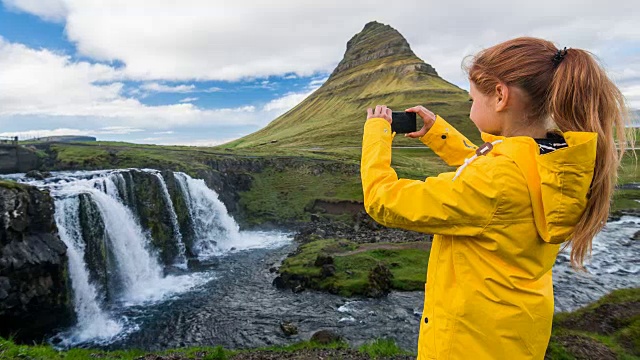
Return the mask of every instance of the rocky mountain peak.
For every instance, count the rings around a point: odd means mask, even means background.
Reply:
[[[389,61],[404,58],[414,58],[423,63],[415,54],[411,49],[409,43],[397,30],[390,26],[375,21],[371,21],[364,26],[363,30],[355,35],[348,41],[346,51],[344,57],[331,74],[330,79],[358,66],[383,58],[389,58]],[[437,75],[434,68],[427,64],[425,64],[424,70],[434,75]]]

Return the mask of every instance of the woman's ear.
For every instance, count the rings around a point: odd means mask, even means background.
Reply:
[[[509,96],[509,88],[506,84],[502,83],[497,83],[495,90],[495,111],[500,112],[505,110],[508,102]]]

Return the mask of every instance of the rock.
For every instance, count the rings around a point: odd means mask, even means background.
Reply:
[[[0,325],[0,336],[8,336],[15,333],[19,341],[40,340],[45,333],[70,324],[73,320],[73,310],[70,296],[71,292],[67,269],[66,245],[59,238],[54,218],[54,203],[48,192],[41,191],[34,187],[25,185],[18,187],[4,187],[0,184]]]
[[[31,170],[25,174],[25,177],[30,178],[37,180],[43,180],[45,179],[45,175],[39,171],[37,170]]]
[[[278,276],[272,281],[272,286],[274,286],[279,289],[283,289],[286,288],[286,283],[282,275]]]
[[[315,342],[319,344],[330,344],[336,342],[342,341],[342,337],[334,332],[329,330],[321,330],[314,333],[311,338],[310,341]]]
[[[320,267],[327,264],[333,264],[334,262],[334,260],[332,256],[323,254],[319,254],[316,259],[313,266]]]
[[[210,257],[205,259],[191,258],[187,260],[187,267],[192,270],[202,270],[210,268],[219,266],[220,262],[218,258],[214,257]]]
[[[269,272],[272,273],[273,273],[277,272],[277,268],[275,267],[271,267],[270,269],[269,267]]]
[[[635,240],[640,240],[640,231],[638,231],[633,235],[632,239]]]
[[[315,232],[314,231],[314,235],[319,236],[317,237],[324,238],[326,236],[326,232],[325,230],[321,228],[317,228]]]
[[[322,278],[327,278],[335,275],[336,269],[334,265],[332,264],[326,264],[322,266],[321,273]]]
[[[130,172],[133,182],[134,195],[131,207],[138,216],[141,225],[143,229],[147,229],[151,235],[150,242],[155,251],[157,251],[162,264],[166,265],[170,265],[174,263],[179,252],[178,245],[174,238],[174,230],[172,225],[171,214],[161,184],[160,179],[152,173],[139,170],[131,170]],[[187,251],[193,253],[192,249],[187,246]]]
[[[11,144],[0,144],[0,174],[21,173],[25,173],[38,168],[42,165],[39,157],[35,149],[27,147]]]
[[[298,333],[298,328],[293,323],[289,322],[281,322],[280,324],[280,328],[283,332],[285,335],[289,336],[294,335]]]
[[[383,264],[379,263],[370,272],[368,277],[369,281],[368,296],[376,298],[386,296],[390,292],[391,288],[391,283],[393,276],[389,269]]]
[[[291,290],[295,293],[299,293],[305,290],[305,288],[300,284],[298,285],[297,285]]]

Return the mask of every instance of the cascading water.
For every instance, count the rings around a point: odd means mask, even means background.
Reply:
[[[99,303],[98,293],[94,285],[90,283],[87,265],[84,260],[85,250],[85,244],[80,231],[79,210],[79,200],[77,196],[59,199],[55,203],[55,216],[60,238],[67,246],[67,253],[69,264],[69,271],[72,282],[74,306],[76,311],[77,321],[76,327],[66,336],[70,342],[81,342],[91,339],[105,340],[113,337],[122,331],[123,325],[112,319],[104,312]]]
[[[140,296],[140,290],[151,284],[160,282],[162,277],[162,269],[156,258],[150,253],[148,240],[144,235],[142,230],[135,220],[129,209],[112,197],[101,192],[90,190],[91,197],[100,210],[110,242],[111,248],[116,258],[118,269],[124,291],[124,297],[129,300]]]
[[[179,252],[178,256],[176,260],[176,265],[184,269],[187,269],[186,247],[183,241],[182,234],[181,236],[177,215],[170,196],[166,183],[164,179],[160,173],[154,172],[153,173],[157,178],[160,185],[163,196],[167,207],[168,207],[173,229],[174,235],[175,240],[176,240]]]
[[[142,312],[152,302],[157,302],[187,291],[216,278],[216,274],[209,270],[187,273],[187,251],[180,228],[178,215],[171,197],[172,193],[183,194],[189,219],[183,223],[192,225],[196,240],[191,253],[201,258],[223,255],[236,246],[236,250],[286,244],[290,239],[279,234],[274,237],[260,232],[242,233],[214,191],[208,189],[202,180],[195,180],[185,174],[177,174],[173,186],[178,187],[170,193],[167,183],[159,171],[128,169],[127,170],[54,173],[53,177],[42,181],[32,181],[18,175],[10,177],[16,180],[50,190],[55,202],[55,218],[61,238],[68,248],[69,270],[77,322],[73,328],[56,335],[56,342],[61,346],[72,346],[83,342],[108,343],[139,329],[131,319],[131,311],[135,314]],[[142,228],[140,208],[155,206],[151,214],[160,218],[150,220],[156,224],[160,222],[172,232],[161,245],[177,250],[176,263],[184,269],[182,275],[165,275],[165,269],[159,257],[159,251],[150,231]],[[148,194],[157,194],[157,198],[150,198]],[[150,205],[151,199],[157,203]]]
[[[201,257],[205,257],[214,255],[218,255],[223,251],[229,250],[240,242],[239,226],[231,216],[229,216],[224,205],[219,199],[216,193],[207,187],[203,180],[199,179],[194,179],[183,173],[174,173],[175,178],[178,183],[180,188],[183,193],[192,218],[194,223],[194,229],[196,240],[194,247],[195,252]]]

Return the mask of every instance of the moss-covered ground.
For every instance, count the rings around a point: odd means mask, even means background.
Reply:
[[[347,297],[351,296],[366,295],[369,287],[369,273],[376,265],[382,264],[392,272],[391,289],[405,291],[424,290],[429,254],[428,244],[422,242],[404,243],[390,243],[358,244],[342,239],[323,239],[301,245],[293,256],[286,258],[279,269],[279,273],[285,275],[295,275],[299,278],[303,277],[307,288],[332,292]],[[336,272],[331,276],[322,276],[322,266],[315,266],[318,256],[331,256]]]

